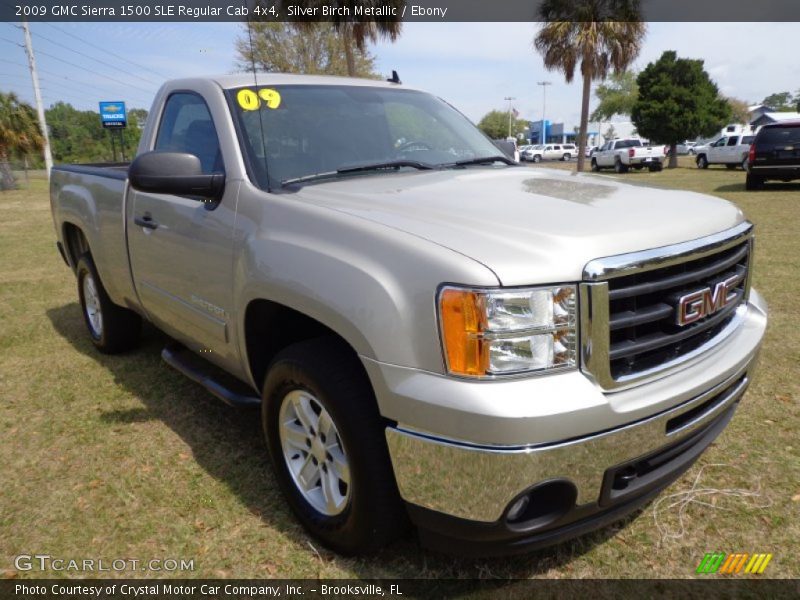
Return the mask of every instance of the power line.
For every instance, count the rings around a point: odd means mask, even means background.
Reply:
[[[109,64],[90,55],[74,49],[40,34],[37,32],[36,37],[43,40],[60,47],[68,51],[93,61],[106,67],[110,67],[117,71],[136,78],[146,83],[153,85],[160,85],[156,82],[152,81],[120,68]]]
[[[17,42],[4,37],[0,37],[0,41],[4,41],[20,47],[24,49],[24,45]]]
[[[18,66],[21,66],[26,68],[26,66],[24,63],[12,61],[5,59],[0,59],[0,62],[6,63]]]
[[[103,48],[85,40],[73,34],[50,23],[45,22],[44,24],[80,41],[81,42],[89,46],[102,51],[106,54],[110,55],[132,65],[165,79],[169,79],[171,77],[155,70],[151,67],[147,67],[123,57],[105,48]]]
[[[98,77],[102,77],[128,87],[132,87],[148,94],[152,93],[151,90],[147,90],[121,80],[103,74],[90,71],[85,67],[76,64],[56,56],[40,50],[38,53],[76,68],[89,72]]]

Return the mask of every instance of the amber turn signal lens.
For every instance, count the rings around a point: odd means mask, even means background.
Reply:
[[[440,310],[444,347],[448,362],[448,368],[451,373],[469,376],[482,376],[487,373],[489,364],[488,346],[480,336],[486,327],[485,296],[476,292],[449,288],[442,291],[440,298]]]

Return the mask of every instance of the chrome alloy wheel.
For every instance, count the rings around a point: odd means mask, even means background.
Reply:
[[[84,310],[93,336],[98,339],[102,337],[103,331],[103,320],[100,303],[96,286],[94,281],[92,275],[87,273],[83,279],[83,284]]]
[[[284,459],[295,485],[303,497],[314,509],[327,516],[335,516],[343,512],[351,496],[351,479],[348,458],[335,425],[329,413],[311,393],[305,390],[293,390],[282,399],[279,415],[279,434]]]

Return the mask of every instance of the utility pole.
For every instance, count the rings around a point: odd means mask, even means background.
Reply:
[[[536,84],[541,86],[543,91],[543,100],[542,123],[542,135],[541,144],[547,144],[546,135],[545,115],[546,113],[546,87],[553,84],[549,81],[541,81]]]
[[[508,133],[508,137],[512,137],[512,102],[517,99],[514,97],[506,97],[503,99],[509,102],[509,108],[508,112],[509,120]]]
[[[22,26],[24,33],[26,52],[34,90],[35,101],[37,106],[37,111],[40,128],[43,136],[44,144],[43,150],[48,180],[53,163],[50,145],[48,129],[40,89],[38,76],[29,27],[27,21],[23,21]]]

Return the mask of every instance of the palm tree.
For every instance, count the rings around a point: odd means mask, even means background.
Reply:
[[[388,40],[392,42],[396,41],[400,34],[402,26],[401,17],[406,0],[299,0],[294,4],[307,8],[319,8],[323,5],[335,9],[348,9],[342,13],[350,16],[333,16],[331,21],[335,29],[340,35],[346,58],[348,75],[352,77],[357,75],[354,51],[365,52],[368,41],[374,43],[381,39]],[[383,16],[370,20],[358,20],[365,18],[356,16],[355,6],[384,10],[393,9],[396,16]],[[299,31],[306,31],[315,27],[317,23],[310,21],[299,21],[295,23]]]
[[[0,190],[12,189],[16,187],[16,182],[9,164],[11,156],[15,154],[25,154],[42,149],[43,140],[33,108],[23,102],[13,93],[0,93]]]
[[[545,23],[534,39],[534,46],[543,57],[545,67],[549,70],[561,70],[568,84],[573,80],[576,68],[580,64],[583,86],[577,170],[584,171],[591,86],[592,81],[605,79],[610,71],[619,72],[625,70],[639,54],[647,26],[641,21],[640,0],[544,0],[539,9],[539,16]]]

